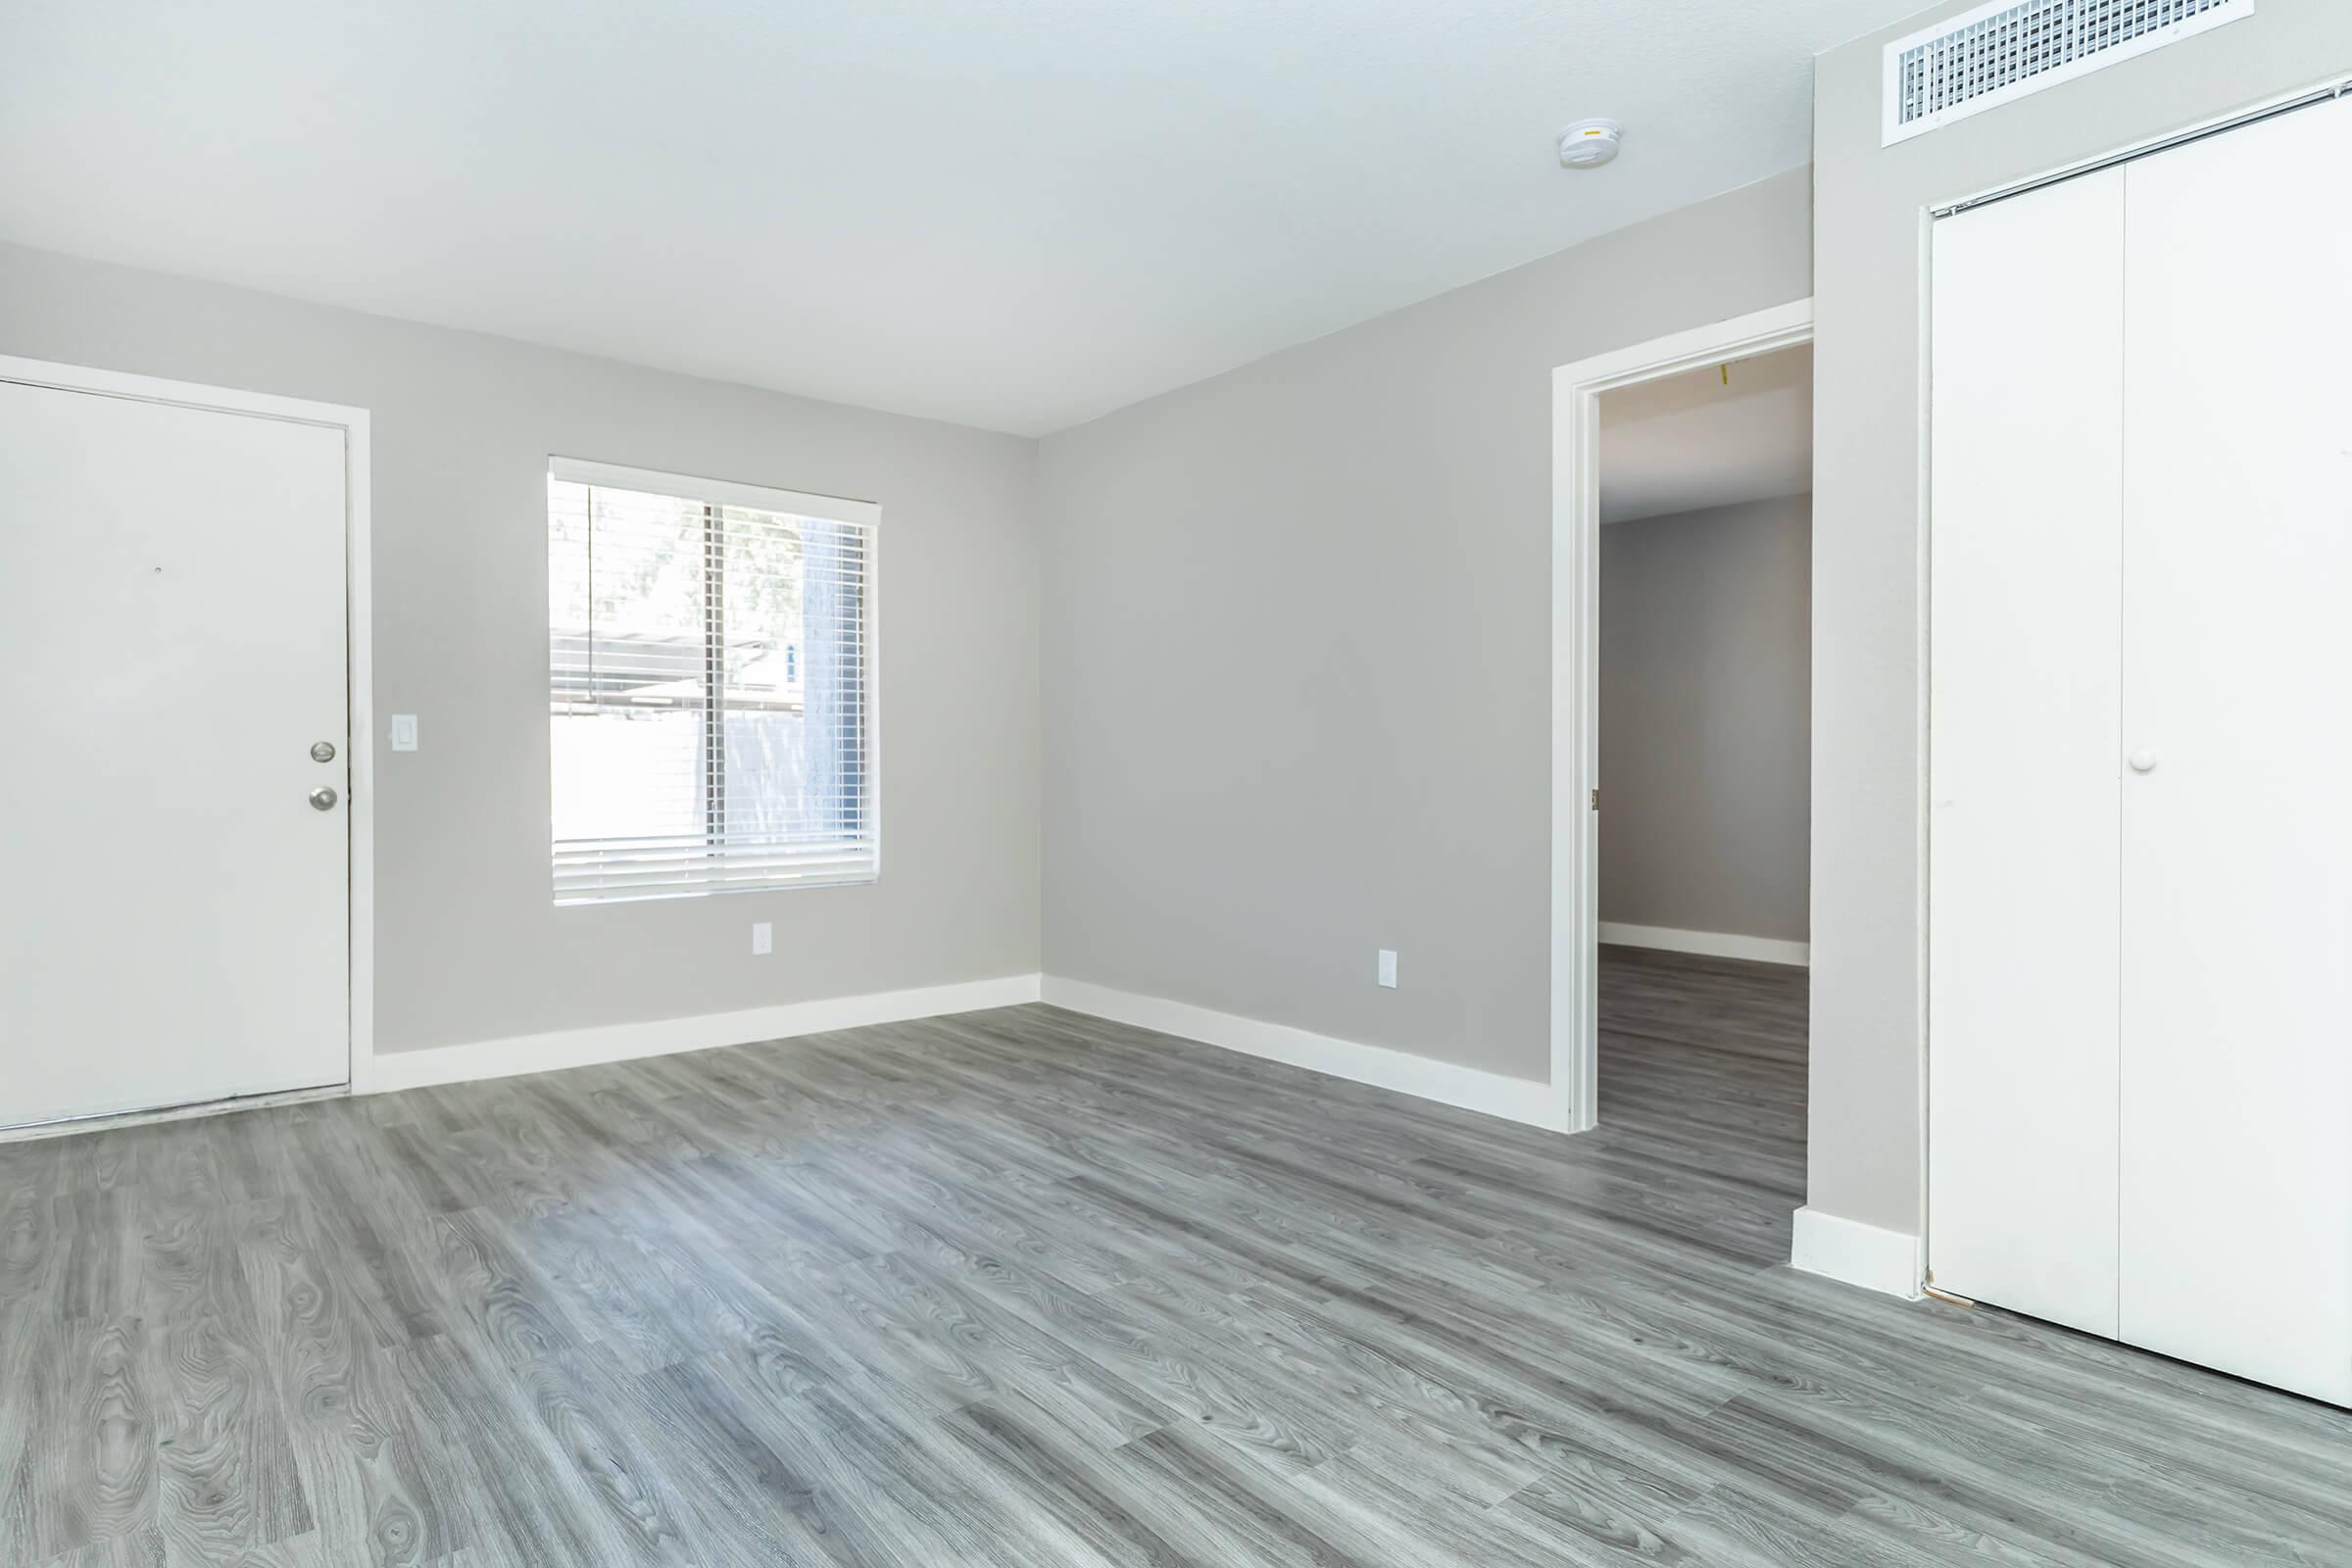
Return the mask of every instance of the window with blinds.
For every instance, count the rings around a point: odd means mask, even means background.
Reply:
[[[550,714],[553,888],[558,905],[871,881],[878,875],[873,677],[876,506],[556,458],[549,466]]]

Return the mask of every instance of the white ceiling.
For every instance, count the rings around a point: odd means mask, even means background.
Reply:
[[[1057,428],[1808,160],[1812,53],[1909,14],[1920,0],[10,0],[0,8],[0,238],[844,401],[1032,434]],[[1596,174],[1559,171],[1550,138],[1568,121],[1597,113],[1628,122],[1624,158]]]
[[[1812,486],[1812,348],[1808,345],[1606,392],[1601,396],[1600,503],[1603,524],[1809,492]]]

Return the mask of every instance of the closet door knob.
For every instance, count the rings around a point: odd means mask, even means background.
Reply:
[[[2129,764],[2136,773],[2147,774],[2155,770],[2159,761],[2158,756],[2154,752],[2142,750],[2133,752],[2129,758]]]

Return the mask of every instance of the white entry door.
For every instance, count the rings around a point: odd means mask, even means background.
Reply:
[[[7,738],[0,772],[0,1126],[345,1083],[350,1055],[346,430],[336,426],[0,379],[0,693]]]

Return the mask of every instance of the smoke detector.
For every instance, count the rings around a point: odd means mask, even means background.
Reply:
[[[1597,168],[1612,162],[1620,152],[1624,128],[1615,121],[1604,119],[1592,119],[1580,122],[1563,130],[1558,137],[1558,160],[1564,168],[1584,170]]]

